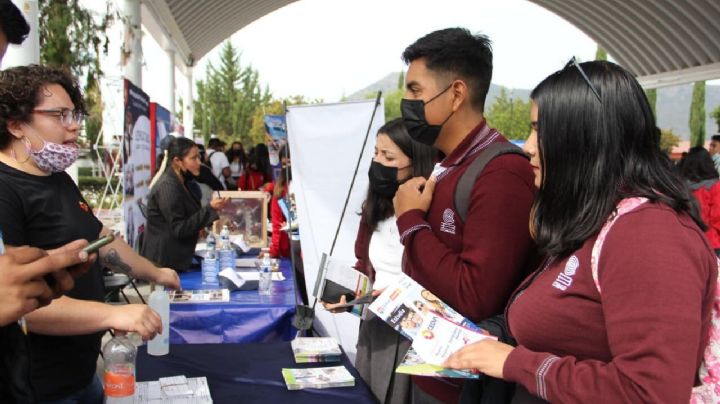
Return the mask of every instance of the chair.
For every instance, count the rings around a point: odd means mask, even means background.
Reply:
[[[119,301],[119,295],[122,295],[126,303],[130,305],[130,301],[124,291],[124,289],[127,285],[131,285],[137,294],[142,303],[146,305],[146,302],[142,295],[139,291],[132,277],[128,275],[120,273],[115,273],[106,269],[104,275],[105,294],[104,301],[106,302]]]

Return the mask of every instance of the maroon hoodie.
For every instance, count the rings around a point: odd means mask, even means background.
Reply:
[[[565,403],[688,403],[690,395],[707,341],[717,272],[716,258],[703,233],[687,215],[679,215],[666,205],[647,203],[618,219],[605,239],[598,265],[599,283],[603,294],[598,292],[592,277],[590,259],[596,236],[585,241],[581,248],[566,258],[556,260],[529,277],[515,293],[507,312],[508,326],[519,345],[508,357],[503,370],[504,378],[522,384],[529,392],[550,402]]]
[[[411,210],[400,216],[397,223],[405,249],[403,271],[460,313],[475,322],[502,313],[510,295],[527,272],[526,261],[534,247],[528,231],[529,215],[535,192],[533,173],[527,159],[517,155],[502,155],[489,162],[474,185],[465,223],[457,215],[454,204],[455,188],[462,175],[470,164],[490,143],[507,141],[499,132],[488,127],[484,121],[471,131],[456,149],[440,163],[445,170],[439,174],[429,211]],[[426,392],[443,401],[457,402],[461,382],[450,379],[439,380],[416,376],[413,381]]]

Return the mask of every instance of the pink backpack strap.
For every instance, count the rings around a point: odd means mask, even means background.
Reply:
[[[614,212],[609,217],[601,229],[595,242],[592,249],[591,260],[591,269],[594,283],[599,293],[601,292],[601,288],[599,282],[598,270],[600,254],[604,243],[608,233],[618,218],[633,210],[642,204],[648,201],[649,199],[642,197],[625,198],[619,202]]]

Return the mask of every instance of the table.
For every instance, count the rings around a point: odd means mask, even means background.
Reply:
[[[272,282],[272,296],[260,296],[256,290],[232,292],[228,303],[173,303],[170,308],[170,344],[222,343],[238,343],[280,341],[288,341],[294,338],[297,331],[291,324],[297,302],[292,268],[290,260],[284,259],[278,264],[286,280]],[[183,289],[214,289],[202,284],[200,271],[180,273],[181,285]]]
[[[170,345],[170,354],[160,357],[148,356],[145,345],[138,348],[136,375],[138,381],[151,381],[163,377],[182,375],[189,377],[207,377],[213,401],[217,404],[228,403],[331,403],[376,403],[370,391],[343,353],[341,363],[356,377],[355,386],[325,389],[287,390],[281,374],[281,368],[301,368],[331,366],[336,366],[340,363],[295,364],[289,341],[268,343],[236,344],[192,344]]]

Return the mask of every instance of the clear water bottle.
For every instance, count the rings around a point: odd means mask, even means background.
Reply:
[[[210,229],[207,236],[206,241],[206,246],[207,250],[215,250],[216,246],[216,240],[214,235],[212,231],[212,229]]]
[[[269,255],[265,254],[262,259],[259,274],[259,278],[258,293],[261,295],[271,295],[272,279],[271,260]]]
[[[212,249],[210,243],[208,243],[208,248],[204,257],[201,268],[202,274],[202,280],[203,284],[214,286],[220,285],[219,284],[218,276],[220,264],[214,247],[214,242],[212,245]]]
[[[131,404],[134,402],[135,384],[135,363],[137,352],[136,348],[127,337],[123,336],[116,336],[106,343],[103,349],[104,367],[103,385],[106,398],[106,403],[113,404],[127,403]]]
[[[229,268],[234,269],[236,256],[234,248],[231,243],[229,237],[229,231],[226,225],[224,225],[220,234],[219,257],[220,271]]]
[[[162,325],[162,332],[149,341],[147,347],[147,351],[149,355],[158,356],[167,355],[169,352],[169,296],[162,286],[156,286],[149,298],[149,307],[153,310],[160,316]]]

